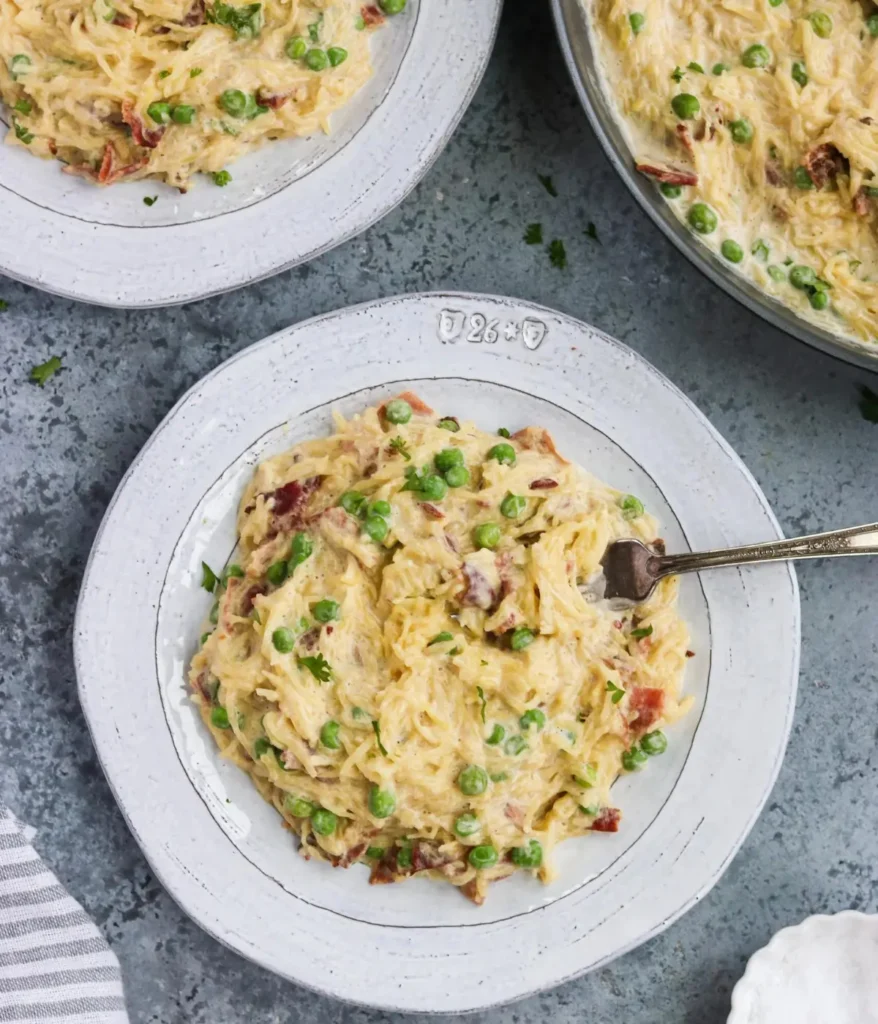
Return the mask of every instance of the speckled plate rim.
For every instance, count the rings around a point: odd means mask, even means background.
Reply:
[[[639,205],[673,245],[699,270],[727,293],[770,324],[812,347],[845,362],[878,372],[878,343],[871,345],[834,334],[804,320],[723,263],[717,255],[698,241],[672,213],[653,182],[634,170],[632,155],[611,105],[606,98],[587,26],[582,0],[550,0],[562,52],[570,75],[582,105],[607,157]]]
[[[249,202],[208,219],[162,225],[123,226],[81,220],[44,208],[3,188],[4,229],[0,236],[0,273],[31,286],[70,299],[107,307],[150,308],[183,304],[237,289],[314,259],[372,226],[406,198],[440,155],[470,103],[487,67],[498,29],[503,0],[420,0],[412,13],[418,16],[405,56],[385,97],[343,147],[300,178],[256,203]]]
[[[750,1024],[751,1018],[744,1016],[746,1010],[745,1001],[760,986],[759,973],[773,968],[783,972],[792,943],[806,936],[811,941],[821,944],[832,941],[843,929],[869,932],[878,943],[878,916],[850,909],[833,914],[816,914],[810,916],[798,924],[786,927],[778,931],[765,946],[753,953],[749,959],[743,974],[734,987],[731,997],[731,1011],[727,1019],[727,1024]],[[874,959],[868,962],[874,979]],[[878,992],[878,980],[873,987]],[[830,1020],[824,1024],[833,1024]]]
[[[331,341],[346,338],[353,361],[361,351],[371,386],[392,379],[465,376],[525,385],[530,394],[588,414],[588,423],[612,437],[635,462],[656,464],[656,438],[664,439],[657,482],[677,513],[676,495],[694,494],[682,525],[694,543],[741,541],[740,530],[758,531],[757,540],[780,536],[780,528],[757,484],[732,450],[689,400],[642,358],[602,333],[563,314],[518,300],[458,293],[428,293],[380,300],[321,316],[280,332],[235,356],[198,382],[169,413],[126,474],[105,514],[86,569],[74,627],[74,658],[81,701],[101,764],[122,812],[156,875],[188,915],[227,946],[300,985],[345,1001],[404,1012],[463,1013],[511,1002],[591,971],[664,930],[715,884],[754,824],[778,775],[791,725],[798,677],[800,620],[796,577],[790,565],[737,569],[731,577],[711,574],[702,581],[707,592],[735,594],[734,614],[711,607],[711,692],[681,779],[648,834],[652,843],[636,842],[599,880],[531,913],[529,929],[512,920],[445,929],[388,927],[346,919],[300,902],[286,903],[286,892],[220,843],[204,858],[206,810],[175,759],[159,696],[139,689],[134,700],[118,687],[113,650],[137,670],[142,656],[151,663],[154,642],[138,617],[126,624],[117,607],[124,590],[133,589],[141,613],[155,615],[165,557],[150,565],[131,555],[129,529],[118,530],[132,507],[144,507],[133,483],[155,459],[154,447],[173,439],[174,423],[183,413],[216,408],[214,390],[230,383],[248,359],[286,368],[292,351],[333,352]],[[306,370],[296,382],[308,397],[290,402],[290,414],[351,389],[339,374]],[[495,320],[538,323],[542,330],[488,345],[485,328]],[[738,701],[750,708],[745,750],[735,748],[740,736],[727,717]],[[475,346],[465,344],[467,326],[479,324]],[[127,562],[123,587],[116,568],[122,550]],[[630,417],[632,394],[638,398],[640,417]],[[674,472],[692,458],[688,472],[675,481]],[[610,407],[602,408],[608,388],[615,393]],[[197,466],[206,480],[215,466]],[[453,338],[447,324],[459,316]],[[391,978],[380,967],[395,964]],[[772,685],[743,685],[767,679]]]

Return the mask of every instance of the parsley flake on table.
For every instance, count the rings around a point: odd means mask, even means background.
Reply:
[[[49,378],[62,368],[61,358],[53,356],[45,362],[34,366],[30,371],[29,380],[43,387]],[[5,309],[6,305],[4,302],[0,308]]]
[[[863,418],[872,423],[878,423],[878,395],[872,389],[865,385],[860,386],[860,396],[859,408]]]
[[[532,245],[542,244],[543,240],[542,224],[538,223],[532,223],[527,226],[524,236],[525,244]]]
[[[549,259],[552,266],[558,269],[565,269],[567,266],[567,261],[566,250],[563,241],[559,239],[555,239],[549,243],[548,249]]]
[[[8,310],[9,306],[8,301],[0,299],[0,312],[4,312]]]
[[[202,562],[202,578],[201,587],[210,593],[214,592],[216,588],[218,580],[217,576],[211,568],[206,562]]]
[[[601,241],[598,235],[595,223],[590,221],[589,220],[585,232],[585,235],[601,245]]]
[[[330,680],[332,676],[332,671],[331,667],[321,653],[315,656],[297,657],[297,665],[310,671],[318,682],[325,682]]]
[[[146,196],[142,198],[144,204],[151,207],[157,200],[159,196],[154,196],[150,197]]]
[[[550,175],[537,175],[540,182],[551,197],[557,197],[558,193],[556,188]]]

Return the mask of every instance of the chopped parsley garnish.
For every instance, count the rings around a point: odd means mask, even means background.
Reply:
[[[265,754],[271,750],[271,744],[267,737],[259,737],[254,741],[253,752],[253,756],[254,760],[258,760]]]
[[[21,99],[15,103],[14,108],[15,111],[25,116],[30,114],[33,109],[32,103],[26,99]]]
[[[311,23],[308,27],[308,32],[310,40],[315,43],[319,41],[320,35],[320,31],[324,17],[322,11],[315,22]]]
[[[158,197],[157,195],[151,197],[147,196],[143,197],[143,203],[146,205],[151,207],[157,201]]]
[[[682,81],[685,73],[683,69],[678,66],[676,66],[670,77],[672,78],[672,80],[678,83]]]
[[[34,136],[22,125],[16,120],[12,118],[13,127],[15,132],[16,138],[24,144],[29,145],[33,140]]]
[[[481,718],[484,725],[486,721],[486,700],[482,686],[477,686],[476,690],[481,703]]]
[[[301,657],[297,656],[297,665],[308,670],[318,682],[325,682],[330,680],[332,676],[332,668],[320,652],[314,656]]]
[[[382,742],[381,737],[380,724],[378,720],[372,720],[372,726],[375,734],[378,747],[383,756],[387,756],[388,753]]]
[[[651,625],[647,627],[634,629],[630,633],[630,637],[636,639],[642,639],[651,636],[653,632],[653,628]]]
[[[443,631],[436,635],[429,641],[427,646],[431,646],[435,644],[450,641],[454,638],[451,632]]]
[[[8,310],[9,306],[7,301],[0,299],[0,312],[4,312]]]
[[[221,171],[214,172],[212,176],[214,184],[220,187],[224,187],[231,182],[232,178],[231,174],[226,170],[219,170]]]
[[[190,70],[190,78],[194,78],[197,77],[203,73],[203,69],[199,67],[195,67]]]
[[[769,247],[763,239],[759,238],[754,243],[751,249],[751,254],[758,259],[766,263],[770,253]]]
[[[201,584],[202,588],[211,593],[215,591],[218,581],[218,577],[206,562],[202,562],[202,580]]]
[[[625,691],[608,679],[606,687],[607,691],[611,693],[611,701],[613,704],[617,704],[621,701],[625,694]]]
[[[364,709],[358,706],[353,706],[351,713],[353,718],[357,720],[361,720],[367,718],[367,714]]]
[[[207,20],[220,25],[231,28],[235,33],[235,39],[252,39],[260,33],[262,26],[262,3],[253,3],[238,7],[217,0],[213,7],[207,9]]]
[[[565,269],[567,266],[567,261],[566,250],[563,241],[559,239],[555,239],[549,243],[548,249],[549,259],[552,266],[558,269]]]
[[[30,381],[38,384],[42,387],[50,377],[60,369],[62,365],[60,358],[56,356],[52,356],[49,360],[31,368],[29,377]],[[0,300],[0,311],[7,309],[9,305],[4,301]]]
[[[601,244],[595,224],[589,220],[585,231],[585,235],[600,244]]]
[[[550,196],[557,197],[558,193],[551,176],[547,175],[538,175],[538,179]]]
[[[698,73],[704,73],[703,67],[698,63],[694,61],[690,61],[687,66],[688,69]]]
[[[169,77],[171,73],[170,70],[162,70],[157,76],[160,80]]]
[[[527,226],[524,236],[525,243],[529,245],[535,245],[542,244],[543,240],[542,224],[538,223],[532,223]]]
[[[859,408],[863,418],[872,423],[878,423],[878,395],[872,389],[865,385],[860,386],[860,396]]]
[[[406,441],[401,437],[397,436],[390,440],[389,447],[398,453],[401,454],[406,461],[411,461],[411,454]]]
[[[511,434],[508,428],[502,427],[497,430],[497,434],[502,437],[506,438],[510,438]]]

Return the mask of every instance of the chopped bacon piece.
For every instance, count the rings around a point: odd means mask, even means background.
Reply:
[[[451,552],[456,554],[459,553],[459,547],[455,538],[447,532],[443,534],[446,545]]]
[[[845,173],[847,169],[847,162],[838,149],[832,143],[825,143],[815,147],[806,154],[805,165],[810,176],[817,188],[823,188],[840,173]]]
[[[132,30],[136,27],[137,21],[133,16],[116,11],[112,19],[112,24],[125,29]]]
[[[365,5],[361,7],[361,16],[366,26],[375,26],[384,23],[384,16],[380,10],[376,5]]]
[[[524,812],[520,805],[510,802],[505,805],[504,810],[504,816],[520,829],[524,827]]]
[[[468,562],[464,562],[462,571],[466,581],[466,587],[461,598],[461,604],[476,606],[485,610],[490,609],[498,599],[498,591],[492,586],[491,582],[478,567]]]
[[[499,574],[501,583],[500,590],[500,596],[505,597],[514,590],[514,564],[511,552],[506,551],[498,554],[495,560],[495,565]]]
[[[165,126],[161,126],[155,129],[147,129],[139,115],[134,111],[134,103],[129,100],[123,100],[121,106],[122,120],[130,127],[134,141],[139,146],[146,148],[156,148],[161,140],[165,131]]]
[[[606,807],[600,810],[591,827],[592,831],[607,832],[618,832],[621,813],[619,809]]]
[[[863,188],[860,188],[854,196],[852,200],[852,207],[856,215],[862,217],[868,216],[871,210],[871,205],[870,200]]]
[[[96,170],[87,164],[75,165],[67,165],[62,169],[64,173],[82,177],[101,185],[110,185],[121,179],[129,176],[144,167],[148,162],[148,157],[121,167],[116,166],[116,154],[112,143],[106,143],[100,167]]]
[[[663,538],[655,538],[650,545],[654,552],[660,555],[664,555],[666,552],[666,545]]]
[[[438,869],[450,862],[450,858],[439,851],[437,847],[428,843],[419,842],[414,844],[412,851],[412,872]]]
[[[319,627],[313,627],[303,633],[299,639],[301,646],[306,650],[313,650],[319,641],[320,633]]]
[[[444,519],[445,517],[444,513],[435,505],[427,502],[420,502],[419,504],[422,511],[427,517],[436,520]]]
[[[552,489],[558,487],[558,482],[551,478],[540,478],[533,481],[529,484],[530,489]]]
[[[478,906],[483,904],[485,898],[483,892],[480,891],[478,878],[474,878],[460,887],[461,893]]]
[[[208,704],[212,703],[212,699],[207,687],[207,682],[209,674],[205,667],[192,682],[193,688],[197,690]]]
[[[638,730],[646,730],[660,718],[664,710],[665,692],[661,688],[641,687],[634,687],[629,692],[629,710],[635,713],[629,723]]]
[[[284,105],[290,97],[290,93],[273,93],[261,86],[256,93],[256,100],[259,105],[273,109],[278,109]]]
[[[695,157],[695,152],[692,137],[688,127],[685,123],[681,122],[675,126],[675,133],[678,140],[690,156]]]
[[[204,0],[194,0],[190,10],[182,20],[180,24],[186,27],[195,27],[204,24],[206,17],[206,6]]]
[[[511,435],[511,439],[517,441],[524,449],[536,451],[541,454],[550,454],[566,464],[567,460],[563,459],[556,450],[552,437],[545,428],[529,426],[522,429]]]
[[[651,177],[663,184],[678,185],[698,185],[698,175],[694,171],[683,169],[659,166],[640,162],[635,164],[635,169],[641,173]]]
[[[351,864],[357,861],[363,854],[367,847],[367,843],[361,843],[351,847],[342,857],[331,857],[330,861],[334,867],[348,868]]]
[[[771,186],[779,187],[785,184],[785,176],[782,167],[778,161],[774,159],[770,159],[766,161],[765,168],[766,179]]]
[[[323,476],[314,476],[301,481],[291,481],[267,495],[274,500],[272,512],[277,516],[284,516],[290,513],[298,513],[301,507],[320,485],[323,481]]]
[[[685,653],[686,658],[691,658],[695,656],[695,652],[687,649]]]
[[[297,757],[289,750],[283,750],[280,755],[280,758],[286,770],[291,771],[303,771],[304,767]]]

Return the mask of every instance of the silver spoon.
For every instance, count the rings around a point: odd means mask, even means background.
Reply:
[[[604,598],[640,602],[647,599],[660,579],[666,576],[706,569],[772,561],[832,557],[851,555],[878,554],[878,523],[805,536],[801,538],[768,542],[742,547],[673,555],[658,554],[637,539],[618,540],[608,546],[601,563],[605,580]]]

